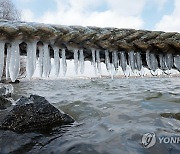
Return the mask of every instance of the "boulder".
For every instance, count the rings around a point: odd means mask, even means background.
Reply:
[[[41,132],[47,131],[49,132],[53,127],[60,126],[73,123],[74,121],[75,120],[68,115],[63,113],[52,105],[43,97],[36,95],[31,95],[29,98],[24,96],[19,99],[16,103],[16,104],[9,112],[0,123],[0,129],[7,130],[11,130],[13,131],[22,133],[27,132],[32,132],[36,131]]]
[[[12,102],[11,103],[11,98],[10,97],[13,91],[13,89],[12,85],[10,85],[0,84],[0,110],[6,109],[7,107],[11,106]]]
[[[12,85],[10,84],[0,84],[0,96],[11,97],[12,93],[13,93],[13,89],[14,89]]]
[[[11,104],[11,101],[3,96],[0,96],[0,110],[6,109],[6,108],[11,106],[12,102]]]

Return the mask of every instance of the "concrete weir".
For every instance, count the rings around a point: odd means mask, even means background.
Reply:
[[[132,76],[130,75],[142,76],[146,75],[144,70],[148,69],[154,77],[155,76],[161,74],[171,74],[171,70],[174,69],[179,73],[180,69],[180,34],[176,32],[166,33],[167,32],[127,29],[107,28],[72,26],[52,25],[36,23],[15,21],[0,20],[0,81],[4,73],[8,81],[9,77],[13,82],[18,78],[20,67],[20,60],[22,55],[26,57],[26,68],[27,78],[31,79],[37,67],[39,68],[40,76],[49,77],[51,70],[51,58],[54,58],[55,70],[57,77],[59,74],[60,65],[62,65],[64,75],[66,74],[67,66],[66,59],[74,59],[74,64],[75,72],[78,73],[78,68],[83,75],[85,62],[87,60],[92,61],[92,65],[94,68],[95,74],[101,75],[102,71],[101,66],[102,62],[106,63],[106,68],[110,74],[112,76],[120,70],[122,70],[124,76]]]

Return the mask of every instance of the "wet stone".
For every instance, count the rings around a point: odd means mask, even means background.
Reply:
[[[3,96],[0,96],[0,110],[6,109],[6,108],[10,107],[12,103],[10,103],[12,102]]]
[[[180,120],[180,113],[161,113],[160,115],[165,118],[173,118],[177,120]]]
[[[9,112],[0,123],[0,129],[7,130],[11,130],[16,132],[20,132],[20,133],[37,131],[40,132],[49,132],[53,127],[60,126],[73,123],[74,119],[69,116],[68,115],[63,113],[52,105],[43,97],[36,95],[32,95],[28,98],[29,97],[22,97],[17,101],[15,106]]]

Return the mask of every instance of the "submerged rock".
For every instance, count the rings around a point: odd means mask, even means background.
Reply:
[[[0,96],[11,97],[11,96],[13,92],[13,86],[10,84],[0,84]]]
[[[8,85],[0,84],[0,110],[6,109],[7,107],[11,106],[12,102],[11,103],[11,98],[9,98],[11,95],[13,91],[13,89],[12,85]]]
[[[75,121],[71,117],[66,114],[63,113],[52,105],[43,97],[36,95],[31,95],[29,98],[25,97],[21,97],[17,102],[16,104],[3,120],[0,123],[0,129],[9,130],[22,133],[24,132],[43,131],[49,131],[54,127],[72,123]]]
[[[180,113],[161,113],[160,115],[165,118],[173,118],[177,120],[180,120]]]
[[[7,80],[3,79],[5,80],[1,80],[1,83],[8,84],[8,83],[13,84],[21,83],[20,82],[20,80],[15,80],[13,83],[11,80]]]
[[[12,104],[10,100],[9,100],[3,96],[0,96],[0,110],[6,109],[6,108],[11,106],[11,104]]]

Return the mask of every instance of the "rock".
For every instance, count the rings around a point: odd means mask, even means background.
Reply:
[[[13,92],[13,86],[10,84],[0,84],[0,96],[11,97],[11,95]]]
[[[161,113],[160,115],[165,118],[173,118],[177,120],[180,120],[180,113]]]
[[[32,95],[28,98],[26,97],[22,97],[17,101],[15,106],[9,112],[5,118],[1,121],[0,125],[0,129],[9,130],[22,133],[27,132],[31,132],[36,131],[41,132],[48,132],[54,127],[72,123],[75,121],[71,117],[66,114],[63,113],[52,105],[43,97],[36,95]]]
[[[3,79],[5,80],[1,80],[1,83],[8,84],[8,83],[13,84],[20,83],[20,80],[15,80],[15,82],[10,81],[12,80],[7,80]]]
[[[20,83],[20,80],[15,80],[15,82],[10,81],[9,83],[11,84],[15,84]]]
[[[0,110],[6,109],[6,108],[11,106],[11,104],[12,104],[10,100],[9,100],[3,96],[0,96]]]

